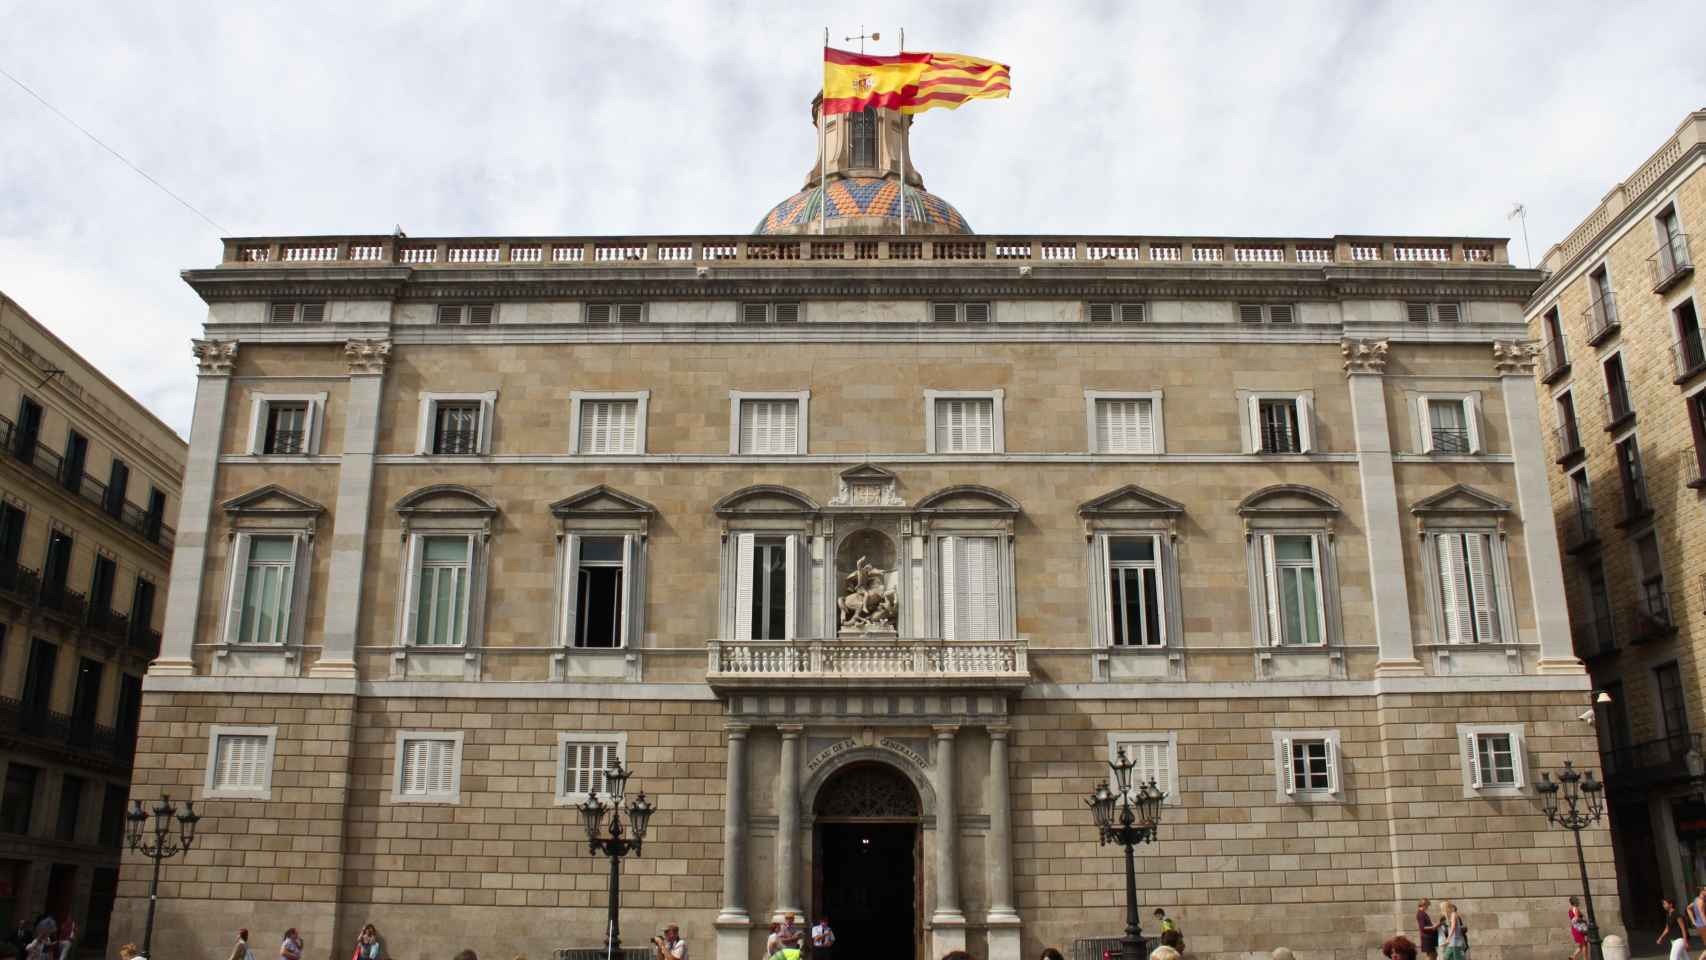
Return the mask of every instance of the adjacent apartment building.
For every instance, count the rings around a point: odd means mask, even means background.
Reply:
[[[1610,702],[1601,705],[1597,722],[1626,906],[1650,912],[1664,893],[1697,890],[1706,880],[1706,785],[1699,733],[1706,728],[1702,702],[1702,644],[1706,644],[1706,355],[1695,266],[1706,221],[1706,110],[1688,115],[1670,138],[1544,258],[1545,279],[1526,308],[1531,334],[1544,343],[1538,373],[1551,446],[1550,483],[1565,560],[1577,652]]]
[[[214,955],[237,927],[304,930],[312,957],[338,956],[373,921],[399,957],[461,948],[536,956],[604,940],[606,862],[589,854],[578,809],[619,759],[658,808],[641,855],[624,866],[622,930],[630,945],[674,921],[702,956],[746,960],[782,911],[833,918],[848,956],[937,957],[956,945],[1003,960],[1123,927],[1121,856],[1099,845],[1085,801],[1122,747],[1168,795],[1158,842],[1140,852],[1140,901],[1179,917],[1197,957],[1233,957],[1292,943],[1361,956],[1412,921],[1416,896],[1453,897],[1473,916],[1478,957],[1568,950],[1560,900],[1580,888],[1568,834],[1548,827],[1533,789],[1542,771],[1597,765],[1587,675],[1572,649],[1524,307],[1543,277],[1509,264],[1503,239],[1399,236],[1280,237],[980,235],[903,160],[910,120],[882,111],[831,119],[823,168],[745,234],[573,237],[302,236],[228,239],[219,263],[183,274],[208,305],[164,648],[146,677],[136,796],[194,797],[203,816],[193,852],[166,865],[155,937],[163,955]],[[121,882],[120,929],[137,934],[147,907],[147,864],[129,858]],[[1607,832],[1585,834],[1603,915],[1617,915]]]
[[[6,296],[0,294],[0,683],[0,919],[7,931],[44,913],[79,923],[81,942],[95,949],[105,944],[116,888],[146,667],[160,649],[166,587],[174,534],[168,522],[178,507],[178,484],[188,448],[182,439]]]

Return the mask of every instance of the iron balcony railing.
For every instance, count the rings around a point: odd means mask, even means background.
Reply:
[[[1608,431],[1619,425],[1634,413],[1627,386],[1605,388],[1601,395],[1607,414]]]
[[[298,430],[277,430],[271,434],[269,447],[264,453],[276,455],[292,455],[306,453],[306,431]]]
[[[1598,542],[1599,538],[1596,515],[1592,507],[1581,506],[1564,521],[1563,531],[1566,550],[1572,552],[1584,549]]]
[[[175,531],[163,523],[160,513],[148,511],[126,500],[97,478],[84,473],[74,483],[67,479],[67,466],[61,453],[53,450],[40,443],[38,438],[18,428],[10,419],[0,416],[0,449],[7,456],[111,517],[125,527],[169,551],[173,547]]]
[[[1676,382],[1680,382],[1706,367],[1706,342],[1703,342],[1701,330],[1697,327],[1683,332],[1673,343],[1671,349]]]
[[[60,614],[79,622],[86,622],[88,607],[86,594],[68,589],[64,584],[44,579],[41,586],[39,605],[42,609]]]
[[[1619,329],[1620,323],[1614,294],[1608,294],[1595,300],[1582,312],[1588,333],[1587,339],[1590,344],[1597,345]]]
[[[1572,420],[1568,420],[1561,423],[1552,430],[1555,447],[1557,451],[1557,460],[1562,461],[1583,450],[1578,425]]]
[[[18,602],[58,614],[73,621],[87,631],[119,644],[125,644],[152,657],[157,656],[161,639],[159,631],[133,624],[127,615],[112,610],[103,602],[91,603],[85,594],[43,580],[38,570],[25,567],[17,563],[0,560],[0,591]]]
[[[1584,618],[1576,623],[1574,631],[1576,654],[1583,659],[1591,659],[1605,656],[1616,652],[1619,647],[1617,635],[1611,615]]]
[[[51,748],[67,750],[84,757],[126,768],[132,765],[135,747],[134,733],[128,735],[117,729],[95,723],[92,718],[64,714],[8,697],[0,697],[0,730],[11,730],[21,737]]]
[[[1472,452],[1467,427],[1436,427],[1431,428],[1432,451],[1436,453],[1457,454]]]
[[[1632,480],[1625,477],[1623,495],[1624,514],[1621,523],[1627,525],[1643,520],[1653,514],[1652,504],[1643,477],[1636,477]]]
[[[1650,590],[1631,604],[1629,616],[1631,628],[1630,635],[1631,643],[1640,644],[1667,636],[1675,632],[1676,628],[1668,595],[1662,590]]]
[[[1689,239],[1686,234],[1679,234],[1660,245],[1648,259],[1655,292],[1663,292],[1693,271]]]
[[[41,585],[39,570],[25,567],[15,562],[0,562],[0,591],[11,595],[28,603],[34,603],[40,593]]]
[[[474,455],[478,453],[478,430],[440,430],[435,435],[433,452],[437,454],[450,455]]]
[[[1540,373],[1543,380],[1549,381],[1568,368],[1567,338],[1561,334],[1547,340],[1543,345],[1540,356]]]
[[[1606,780],[1613,786],[1631,786],[1631,780],[1649,783],[1659,782],[1669,777],[1687,777],[1687,760],[1689,753],[1699,751],[1700,734],[1682,732],[1634,744],[1615,745],[1601,754]]]

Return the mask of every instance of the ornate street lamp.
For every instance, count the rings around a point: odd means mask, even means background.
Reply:
[[[1126,908],[1127,923],[1122,943],[1122,960],[1148,960],[1148,944],[1141,936],[1136,893],[1134,850],[1136,846],[1156,839],[1165,793],[1158,788],[1154,780],[1132,784],[1132,772],[1135,765],[1122,746],[1109,766],[1114,774],[1114,789],[1104,780],[1086,801],[1098,829],[1100,844],[1114,843],[1125,847]]]
[[[195,826],[200,818],[193,810],[193,801],[186,801],[181,810],[175,809],[168,795],[163,794],[160,803],[152,809],[154,824],[152,830],[153,840],[149,843],[147,826],[149,815],[140,799],[134,800],[127,816],[127,840],[129,848],[154,861],[142,951],[144,957],[152,956],[151,941],[156,909],[158,887],[162,861],[187,851],[193,846]],[[178,825],[178,839],[174,841],[171,836],[171,821],[175,818]]]
[[[606,854],[610,861],[609,898],[607,928],[607,956],[619,956],[620,862],[629,852],[639,855],[650,819],[657,809],[641,791],[627,806],[628,828],[624,828],[621,805],[625,794],[625,784],[632,774],[617,762],[604,774],[612,799],[608,805],[599,799],[596,791],[590,792],[579,808],[588,838],[590,854]],[[610,814],[606,836],[601,836],[605,812]]]
[[[1590,945],[1590,960],[1603,960],[1601,937],[1596,918],[1581,839],[1581,831],[1600,820],[1604,812],[1603,784],[1596,780],[1591,770],[1584,775],[1575,771],[1571,761],[1566,761],[1555,782],[1544,772],[1536,789],[1541,798],[1548,821],[1573,833],[1587,917],[1587,938]],[[1560,807],[1560,797],[1564,805]]]

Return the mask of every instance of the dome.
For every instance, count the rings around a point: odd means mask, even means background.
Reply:
[[[899,180],[893,177],[847,177],[831,180],[828,187],[829,205],[825,222],[826,231],[834,233],[898,233],[901,218]],[[815,184],[784,200],[769,211],[754,229],[754,234],[806,234],[816,232],[822,195],[822,189]],[[909,187],[906,194],[908,226],[922,234],[969,234],[973,232],[963,216],[948,201],[916,187]]]

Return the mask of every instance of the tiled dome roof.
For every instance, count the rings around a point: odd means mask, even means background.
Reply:
[[[825,226],[833,232],[838,222],[849,227],[855,219],[891,218],[897,226],[900,220],[899,182],[892,178],[856,177],[831,180],[828,190],[829,202]],[[786,199],[770,210],[754,230],[755,234],[795,233],[816,223],[822,198],[822,188],[812,186]],[[931,233],[973,233],[963,216],[950,204],[934,194],[910,187],[906,193],[909,222],[934,228]]]

